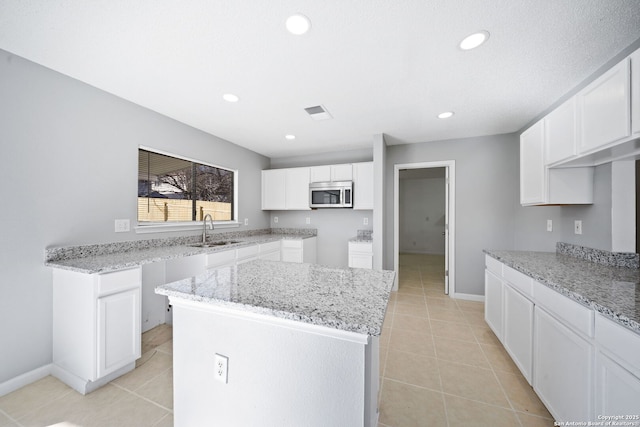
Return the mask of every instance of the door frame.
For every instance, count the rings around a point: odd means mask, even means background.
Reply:
[[[446,213],[447,217],[444,222],[448,224],[448,230],[445,230],[445,265],[448,265],[448,279],[449,297],[455,297],[455,160],[441,161],[397,164],[394,165],[394,231],[393,235],[394,239],[394,271],[399,272],[399,205],[400,197],[399,193],[400,171],[406,169],[445,168],[446,170],[445,176],[448,176],[448,182],[444,183],[448,186],[448,197],[446,209]],[[394,290],[397,291],[398,287],[398,275],[397,273],[394,285]]]

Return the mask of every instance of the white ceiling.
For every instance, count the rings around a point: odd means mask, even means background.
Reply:
[[[23,57],[199,129],[273,158],[370,147],[375,134],[385,133],[390,143],[412,143],[517,131],[640,37],[640,4],[635,0],[190,0],[0,0],[0,48]],[[285,31],[284,20],[296,11],[310,17],[313,28],[304,36],[294,36]],[[491,33],[488,43],[473,51],[463,51],[456,47],[463,37],[483,28]],[[313,121],[303,108],[323,104],[333,116],[333,120]],[[233,104],[221,100],[224,93],[238,94],[240,102]],[[437,113],[454,109],[455,117],[438,121]],[[285,134],[296,134],[295,141],[284,140]]]

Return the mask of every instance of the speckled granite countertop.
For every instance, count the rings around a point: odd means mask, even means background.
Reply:
[[[210,270],[202,275],[156,287],[157,294],[226,307],[347,331],[376,336],[380,335],[390,293],[396,272],[345,268],[335,268],[314,264],[304,264],[257,260],[235,266],[228,266]]]
[[[640,334],[640,269],[610,266],[588,261],[560,253],[515,251],[484,250],[485,253],[508,266],[513,268],[556,291],[594,310]]]
[[[372,230],[357,230],[357,234],[356,236],[349,239],[349,242],[364,243],[372,243],[373,238],[372,234]]]
[[[233,244],[204,248],[189,246],[201,241],[201,236],[192,236],[183,238],[146,240],[98,245],[89,245],[47,249],[45,255],[45,266],[64,269],[89,274],[115,271],[160,261],[194,255],[224,251],[252,245],[287,239],[302,239],[316,236],[316,229],[303,229],[297,231],[293,229],[269,229],[251,233],[221,233],[209,235],[208,241],[231,240],[238,242]]]

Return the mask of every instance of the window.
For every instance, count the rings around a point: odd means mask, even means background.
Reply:
[[[236,221],[235,202],[235,191],[236,171],[204,164],[140,148],[139,153],[138,198],[138,220],[139,224],[152,223],[170,223],[200,221],[208,214],[217,222]]]

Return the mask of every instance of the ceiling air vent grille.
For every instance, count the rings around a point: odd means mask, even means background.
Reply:
[[[312,118],[315,120],[322,120],[331,119],[332,117],[328,111],[323,107],[323,106],[320,105],[316,106],[305,108],[305,110],[310,116]]]

